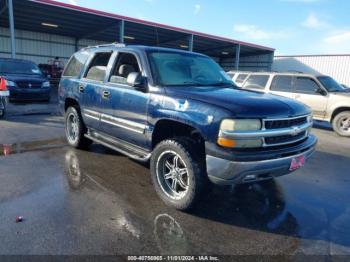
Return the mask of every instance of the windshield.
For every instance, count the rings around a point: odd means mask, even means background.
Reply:
[[[321,76],[316,78],[318,78],[318,79],[326,89],[330,92],[340,92],[344,91],[344,88],[337,82],[332,78],[328,76]]]
[[[207,57],[195,54],[165,51],[148,52],[150,61],[152,72],[157,84],[167,86],[222,86],[233,85],[233,83],[228,75],[224,72],[222,68],[211,59]]]
[[[38,75],[42,74],[40,70],[34,63],[18,61],[0,61],[0,73],[5,74],[23,74],[34,75]]]

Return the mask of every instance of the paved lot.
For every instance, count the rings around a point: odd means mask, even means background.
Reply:
[[[195,210],[189,213],[180,212],[167,207],[159,200],[152,187],[148,167],[138,163],[98,145],[93,145],[89,151],[77,151],[65,146],[62,139],[63,131],[60,117],[50,116],[10,117],[7,122],[0,122],[0,142],[13,145],[0,146],[0,152],[6,152],[6,156],[0,156],[0,254],[108,254],[218,254],[350,254],[350,179],[349,174],[350,152],[350,139],[340,138],[326,128],[313,130],[320,140],[316,154],[305,168],[291,175],[282,177],[268,183],[233,187],[215,187]],[[17,215],[25,216],[23,223],[14,223]],[[14,135],[13,141],[8,137]]]

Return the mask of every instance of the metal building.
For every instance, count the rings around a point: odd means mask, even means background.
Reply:
[[[139,44],[192,50],[206,54],[212,57],[223,66],[225,70],[269,70],[273,61],[274,49],[249,43],[174,27],[166,25],[118,15],[67,4],[50,0],[0,0],[0,57],[13,57],[29,59],[37,63],[44,63],[55,57],[59,57],[65,61],[77,50],[84,46],[115,42],[130,44]]]
[[[275,71],[281,72],[288,71],[297,71],[306,73],[317,74],[321,74],[328,75],[332,77],[340,83],[345,85],[350,86],[350,54],[345,55],[310,55],[288,56],[275,56],[274,61],[272,68]]]

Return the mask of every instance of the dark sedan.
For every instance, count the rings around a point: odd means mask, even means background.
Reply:
[[[50,83],[47,79],[42,73],[36,64],[32,62],[27,60],[13,59],[8,59],[0,58],[0,75],[6,79],[6,85],[10,92],[10,101],[50,101]]]

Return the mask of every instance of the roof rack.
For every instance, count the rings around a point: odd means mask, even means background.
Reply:
[[[121,48],[122,47],[126,47],[126,44],[116,42],[112,42],[114,43],[104,44],[92,46],[88,46],[81,49],[85,49],[96,48],[103,47],[108,47],[112,46]]]
[[[304,72],[296,70],[288,70],[287,72],[291,73],[295,73],[304,74]]]

